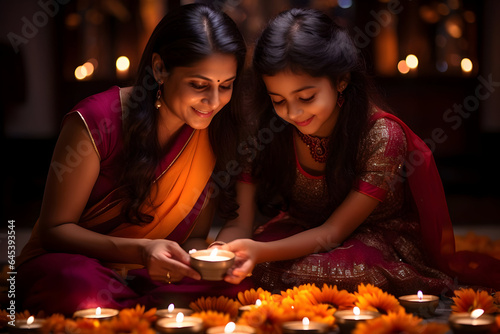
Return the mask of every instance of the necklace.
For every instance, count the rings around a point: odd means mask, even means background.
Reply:
[[[317,162],[321,163],[325,163],[327,159],[328,153],[328,144],[331,137],[318,137],[304,134],[297,130],[300,139],[306,144],[310,151],[312,158]]]

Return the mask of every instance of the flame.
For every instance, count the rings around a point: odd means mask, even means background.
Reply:
[[[169,313],[170,312],[174,312],[173,311],[175,307],[174,304],[170,304],[167,309]]]
[[[34,316],[30,316],[27,320],[27,324],[28,326],[32,324],[34,321]]]
[[[419,300],[423,300],[423,295],[422,291],[419,290],[417,294]]]
[[[98,315],[101,315],[101,308],[99,307],[97,307],[95,312],[97,316]]]
[[[354,315],[358,316],[359,314],[360,316],[360,308],[358,307],[354,307],[353,310]]]
[[[470,315],[472,319],[476,319],[480,317],[484,312],[484,310],[482,309],[476,309],[472,311]]]
[[[218,248],[215,248],[211,251],[210,256],[210,257],[214,257],[217,256],[218,250]]]
[[[255,303],[256,306],[258,307],[262,305],[262,301],[259,299],[257,299]]]
[[[304,326],[308,326],[310,322],[308,318],[306,317],[305,316],[302,320],[302,323]]]
[[[224,329],[224,333],[233,333],[236,327],[235,323],[234,322],[231,322],[227,323],[227,324]]]
[[[182,323],[184,319],[184,314],[181,312],[179,312],[176,317],[176,322],[178,323]]]

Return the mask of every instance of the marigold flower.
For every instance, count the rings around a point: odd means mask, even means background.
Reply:
[[[140,306],[142,305],[137,304],[135,308],[130,308],[122,309],[119,313],[119,318],[123,318],[127,317],[131,318],[144,319],[148,321],[148,322],[152,322],[156,320],[157,318],[156,313],[157,309],[155,308],[149,309],[146,313],[145,310],[145,306]]]
[[[494,298],[485,291],[476,291],[468,287],[467,289],[454,290],[455,295],[452,299],[454,303],[451,307],[453,312],[470,312],[476,309],[483,309],[485,313],[494,313],[497,311],[497,307],[494,303]]]
[[[332,287],[331,285],[324,284],[321,290],[319,289],[314,289],[310,291],[318,303],[328,304],[339,310],[352,309],[356,300],[356,296],[346,290],[341,290],[339,291],[336,285]]]
[[[261,288],[259,288],[256,290],[252,288],[252,289],[244,291],[245,292],[239,292],[237,297],[239,302],[243,305],[253,305],[255,304],[257,299],[259,299],[262,301],[267,300],[271,300],[271,293]]]
[[[367,310],[376,311],[381,313],[386,314],[390,312],[399,312],[400,310],[404,310],[397,299],[392,295],[391,295],[377,287],[370,284],[364,285],[363,283],[358,286],[358,292],[355,292],[355,296],[358,298],[354,305],[358,306],[362,310]]]
[[[418,334],[421,329],[418,325],[421,323],[422,319],[413,315],[405,313],[403,309],[401,309],[397,312],[390,312],[386,315],[383,315],[374,319],[358,324],[352,334],[374,334],[397,333]]]
[[[281,324],[287,321],[295,320],[295,312],[289,308],[288,310],[273,302],[270,302],[254,308],[243,313],[237,323],[250,326],[255,328],[259,334],[282,334]]]
[[[42,326],[42,333],[47,334],[51,333],[56,334],[60,334],[65,332],[66,321],[65,317],[61,314],[54,314],[47,318],[46,318]]]
[[[205,328],[208,328],[218,326],[224,326],[229,322],[231,321],[231,316],[227,313],[223,313],[215,311],[209,310],[207,311],[197,312],[192,314],[193,317],[197,317],[201,319],[202,319]]]
[[[222,296],[217,297],[202,297],[193,302],[190,303],[190,308],[197,312],[206,311],[210,310],[229,314],[231,318],[236,318],[238,314],[239,308],[241,305],[239,302],[229,298]]]

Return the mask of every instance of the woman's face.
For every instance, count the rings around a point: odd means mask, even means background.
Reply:
[[[294,125],[302,133],[316,136],[325,137],[331,134],[335,125],[339,110],[337,103],[337,97],[338,91],[332,84],[329,78],[325,77],[313,77],[307,74],[297,74],[287,70],[272,76],[262,76],[277,114],[284,120]]]
[[[209,56],[203,60],[196,63],[192,66],[186,67],[175,67],[167,76],[163,86],[162,97],[162,103],[167,108],[159,108],[164,112],[162,116],[166,126],[173,130],[178,129],[185,123],[195,129],[202,129],[207,128],[214,116],[230,101],[233,89],[233,83],[236,77],[237,69],[237,62],[235,56],[217,53]]]

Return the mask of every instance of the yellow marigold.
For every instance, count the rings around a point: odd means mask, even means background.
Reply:
[[[252,288],[252,289],[244,291],[245,292],[239,292],[237,297],[239,302],[243,305],[253,305],[255,304],[257,299],[258,299],[262,300],[260,301],[271,300],[271,293],[261,288],[259,288],[256,290]]]
[[[231,321],[230,315],[227,313],[223,313],[215,311],[208,310],[208,311],[197,312],[192,314],[193,317],[197,317],[202,319],[203,321],[204,327],[207,328],[218,326],[224,326],[229,322]]]
[[[211,310],[229,314],[231,318],[236,318],[238,314],[239,308],[241,305],[239,302],[229,298],[222,296],[217,297],[202,297],[193,302],[190,303],[190,308],[197,312],[206,311]]]
[[[377,318],[358,324],[352,334],[378,334],[397,333],[418,334],[421,329],[419,325],[423,319],[410,314],[406,314],[402,309],[397,312],[390,312],[386,315],[383,315]]]
[[[290,321],[295,319],[295,312],[290,309],[286,309],[275,303],[271,302],[263,304],[259,307],[256,307],[244,312],[239,319],[238,323],[250,326],[255,328],[259,334],[281,334],[281,326],[283,322]]]
[[[140,306],[142,305],[137,304],[135,308],[129,308],[123,309],[119,312],[119,316],[120,318],[124,318],[126,317],[131,318],[144,319],[149,322],[154,322],[157,318],[156,313],[157,309],[155,308],[149,309],[146,313],[145,308],[145,306]]]
[[[451,307],[453,312],[470,312],[475,309],[483,309],[485,313],[494,313],[497,311],[497,307],[494,304],[494,298],[485,291],[476,291],[468,287],[467,289],[454,290],[455,297],[452,298],[454,303]]]
[[[354,292],[357,300],[354,304],[362,310],[368,310],[377,311],[381,313],[386,314],[390,312],[397,312],[403,309],[400,305],[397,299],[393,296],[370,284],[364,285],[363,283],[358,286],[358,292]]]
[[[324,284],[321,290],[319,289],[314,289],[310,291],[318,303],[328,304],[339,310],[352,309],[356,300],[356,296],[346,290],[341,290],[339,291],[336,285],[332,287],[331,285]]]

